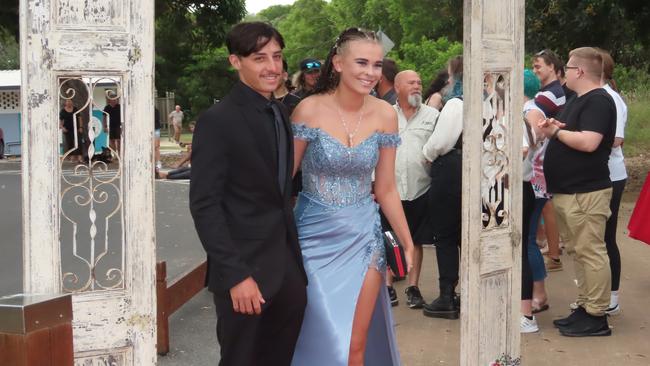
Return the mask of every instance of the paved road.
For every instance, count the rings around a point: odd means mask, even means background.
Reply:
[[[187,181],[156,181],[156,212],[157,258],[168,262],[168,276],[172,278],[203,260],[204,254],[195,232],[188,208],[188,198],[189,186]],[[2,251],[0,258],[0,296],[20,292],[22,288],[22,238],[21,223],[22,219],[20,162],[14,161],[0,161],[0,240]],[[69,194],[64,200],[64,211],[71,220],[79,222],[78,231],[87,235],[89,224],[88,209],[71,204],[73,199]],[[64,264],[73,268],[78,268],[72,255],[71,226],[69,221],[62,219],[62,238],[67,239],[62,247]],[[109,256],[113,261],[106,264],[107,268],[114,263],[114,258],[119,258],[120,246],[115,238],[119,236],[119,226],[115,220],[110,221]],[[104,244],[102,235],[97,234],[96,250],[102,249]],[[106,212],[106,208],[97,207],[98,218],[102,218]],[[103,220],[97,220],[98,229],[101,234],[103,227]],[[87,249],[78,248],[78,253],[82,256],[87,255]]]

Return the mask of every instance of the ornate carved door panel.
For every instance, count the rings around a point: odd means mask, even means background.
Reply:
[[[519,336],[521,273],[521,169],[523,86],[524,2],[517,0],[464,0],[464,98],[463,173],[463,230],[461,283],[462,289],[461,366],[487,365],[503,355],[517,359],[520,353]]]
[[[152,141],[153,132],[154,0],[20,0],[23,133],[23,211],[25,291],[29,293],[73,292],[75,365],[155,365],[155,249]],[[64,127],[68,132],[63,134],[59,128],[60,112],[68,100],[76,107]],[[111,139],[121,141],[121,146],[106,143]],[[64,143],[58,143],[62,134]]]

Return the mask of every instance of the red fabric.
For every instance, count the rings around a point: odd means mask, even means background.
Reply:
[[[403,263],[402,254],[401,256],[400,248],[396,246],[395,248],[394,246],[394,251],[398,268],[398,274],[395,275],[398,277],[405,277],[407,274],[404,268]]]
[[[649,172],[642,188],[629,222],[628,226],[629,236],[650,245],[650,172]]]

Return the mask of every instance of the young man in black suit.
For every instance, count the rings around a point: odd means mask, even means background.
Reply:
[[[208,255],[208,288],[213,293],[217,316],[217,335],[221,348],[221,365],[251,366],[258,365],[290,365],[302,321],[306,300],[306,280],[291,204],[291,174],[293,170],[293,150],[291,129],[286,108],[272,97],[272,93],[282,81],[282,60],[283,38],[276,29],[264,22],[239,23],[229,32],[226,42],[230,54],[229,61],[238,72],[240,80],[222,101],[210,108],[199,118],[193,139],[192,168],[190,191],[190,208],[199,237]]]

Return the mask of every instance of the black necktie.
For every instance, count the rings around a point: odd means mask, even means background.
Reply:
[[[281,193],[284,194],[287,172],[287,159],[288,151],[286,130],[284,124],[284,119],[277,102],[272,101],[270,105],[274,115],[275,132],[277,149],[278,175],[278,181]]]

